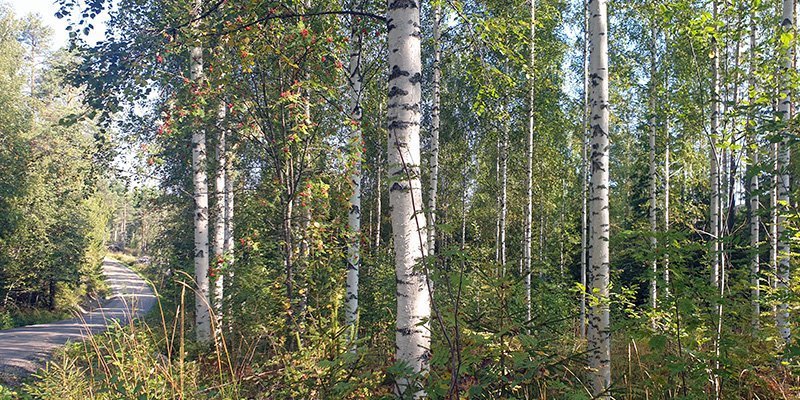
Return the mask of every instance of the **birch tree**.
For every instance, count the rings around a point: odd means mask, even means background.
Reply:
[[[757,135],[755,129],[756,125],[752,112],[749,112],[746,126],[750,152],[750,165],[749,198],[750,206],[749,215],[751,258],[750,262],[751,276],[752,327],[755,334],[759,329],[760,305],[760,254],[759,250],[760,242],[760,211],[759,192],[760,188],[758,171],[753,168],[759,164],[759,155]],[[750,39],[749,56],[748,104],[753,107],[756,87],[755,73],[756,51],[756,32],[755,11],[751,11],[749,16],[750,24],[749,41]]]
[[[778,208],[776,236],[778,240],[777,249],[777,288],[779,292],[785,292],[788,288],[790,276],[790,248],[789,241],[785,238],[786,222],[786,216],[789,210],[789,201],[790,179],[789,172],[790,150],[788,138],[789,128],[784,129],[782,142],[776,144],[777,148],[777,172],[778,176],[777,197]],[[780,28],[780,40],[782,44],[782,64],[779,76],[780,88],[780,93],[778,101],[778,113],[785,124],[789,125],[791,120],[792,104],[790,74],[794,67],[794,36],[795,4],[793,0],[783,0]],[[784,298],[778,305],[776,321],[779,334],[786,344],[790,344],[791,336],[789,320],[788,306]]]
[[[436,248],[436,230],[439,164],[440,109],[441,53],[441,47],[440,40],[441,5],[438,1],[434,1],[433,6],[433,45],[434,53],[432,91],[431,130],[430,178],[430,183],[428,203],[429,214],[428,229],[428,249],[429,255],[434,255]]]
[[[223,100],[218,107],[217,120],[217,127],[218,137],[215,152],[216,163],[215,186],[215,219],[213,247],[215,259],[214,272],[210,278],[214,278],[214,297],[213,301],[215,314],[215,338],[219,341],[222,327],[224,295],[224,274],[220,270],[225,264],[226,225],[227,219],[227,204],[226,175],[228,164],[226,158],[226,145],[227,135],[225,123],[227,105]]]
[[[588,358],[591,371],[590,387],[594,398],[610,399],[611,371],[610,347],[611,343],[609,299],[610,274],[609,267],[610,258],[609,249],[610,230],[609,201],[609,118],[608,45],[607,0],[589,0],[590,26],[590,98],[592,127],[591,150],[590,211],[591,220],[590,224],[589,247],[591,253],[590,270],[591,292],[594,298],[590,300],[589,317],[587,333]]]
[[[351,130],[350,145],[350,174],[349,178],[351,187],[350,204],[348,215],[348,226],[349,230],[347,262],[346,293],[346,309],[345,322],[351,329],[351,339],[355,339],[358,314],[358,300],[360,259],[361,223],[361,210],[362,154],[363,142],[361,125],[362,115],[361,99],[362,93],[361,48],[362,36],[357,17],[351,16],[351,24],[348,84],[350,101],[350,110],[349,114]]]
[[[713,38],[712,53],[713,57],[712,66],[712,95],[711,131],[709,151],[710,173],[710,185],[711,191],[710,206],[711,266],[711,274],[710,281],[714,287],[719,287],[720,271],[720,229],[721,225],[720,216],[720,183],[719,158],[717,146],[717,142],[720,132],[720,92],[719,51],[716,38]],[[713,2],[713,12],[715,21],[717,17],[717,1]]]
[[[426,220],[421,208],[422,204],[420,173],[420,148],[421,56],[420,3],[416,0],[395,1],[389,0],[387,12],[389,77],[388,110],[388,134],[387,159],[389,171],[391,217],[394,242],[397,287],[396,360],[415,373],[426,374],[429,368],[430,352],[430,332],[428,320],[431,313],[431,300],[427,275],[419,265],[426,254]],[[400,377],[397,383],[397,394],[408,397],[407,390],[413,390],[413,398],[424,398],[424,392],[416,388],[408,378]]]
[[[534,105],[535,99],[535,82],[534,78],[535,56],[535,33],[536,15],[535,0],[530,0],[530,52],[529,56],[530,60],[529,71],[529,116],[527,137],[526,166],[526,207],[524,231],[524,240],[523,249],[525,280],[526,321],[531,321],[532,316],[531,287],[531,277],[532,269],[531,254],[533,199],[533,160],[535,125],[535,113]]]
[[[207,344],[211,338],[211,317],[209,295],[209,233],[208,186],[206,168],[206,136],[198,121],[191,136],[192,152],[192,163],[195,207],[194,214],[194,276],[196,285],[195,300],[195,329],[198,342]],[[190,49],[190,79],[193,85],[200,86],[203,81],[203,48],[198,42]],[[192,15],[200,15],[203,4],[202,0],[195,0]],[[200,20],[196,20],[192,23],[196,30],[199,26]]]
[[[582,195],[581,234],[581,250],[580,283],[581,283],[579,327],[580,331],[579,335],[582,339],[586,339],[586,301],[588,250],[588,191],[589,185],[588,142],[590,135],[589,122],[589,21],[588,4],[584,4],[583,7],[583,86],[583,104],[582,113],[583,121],[582,140],[581,191]]]
[[[656,111],[656,30],[654,25],[651,30],[651,39],[650,92],[650,118],[649,122],[650,126],[648,138],[649,148],[649,203],[650,243],[652,254],[650,262],[651,277],[650,278],[650,305],[652,310],[655,310],[657,306],[657,259],[655,256],[657,245],[656,233],[657,229],[657,198],[656,185],[657,181],[656,170],[656,134],[657,130]],[[655,318],[651,323],[655,326]]]

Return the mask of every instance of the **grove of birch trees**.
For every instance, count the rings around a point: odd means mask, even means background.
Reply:
[[[81,218],[65,216],[79,237],[102,237],[150,259],[137,267],[156,287],[161,303],[146,318],[71,349],[18,392],[41,398],[400,399],[762,399],[800,398],[800,283],[795,272],[798,231],[798,134],[797,3],[793,0],[340,0],[58,0],[55,14],[69,23],[70,43],[62,66],[47,67],[53,78],[33,78],[5,52],[36,51],[21,32],[13,39],[0,30],[0,71],[14,79],[0,84],[0,182],[0,316],[14,304],[44,308],[47,282],[75,291],[99,278],[85,266],[70,273],[94,278],[34,279],[24,273],[23,241],[45,233],[56,249],[34,249],[53,263],[36,267],[52,273],[62,255],[56,223],[26,233],[25,207],[51,207],[41,196],[80,205]],[[41,138],[72,153],[92,146],[101,163],[84,180],[31,158],[41,150]],[[81,103],[59,113],[20,104],[45,96],[37,81],[74,90]],[[25,189],[58,177],[81,193]],[[94,129],[96,134],[32,133],[56,117],[59,132]],[[12,17],[0,10],[0,28],[9,29]],[[105,29],[105,40],[89,41],[89,33]],[[77,250],[90,261],[89,241]]]

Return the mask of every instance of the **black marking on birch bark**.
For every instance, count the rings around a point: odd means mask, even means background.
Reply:
[[[360,208],[358,206],[354,205],[352,205],[350,211],[351,214],[355,213],[360,215]]]
[[[410,128],[415,126],[419,126],[419,122],[399,121],[393,121],[388,125],[388,129],[392,130],[393,129],[403,129]]]
[[[204,251],[202,250],[197,250],[195,254],[195,257],[203,258],[204,256]]]
[[[408,281],[398,278],[396,278],[396,284],[400,285],[401,284],[406,285],[410,285],[414,284],[410,281]]]
[[[420,356],[418,359],[419,360],[427,363],[432,357],[431,351],[426,349]]]
[[[595,87],[601,84],[600,83],[599,81],[603,79],[602,78],[599,74],[595,73],[591,73],[590,76],[591,85],[594,87]]]
[[[420,108],[420,107],[419,103],[403,103],[396,106],[400,108],[403,110],[408,111],[419,112]]]
[[[398,297],[402,297],[407,298],[410,297],[406,294],[398,292],[396,292],[396,296]]]
[[[356,271],[359,269],[353,263],[349,263],[348,261],[347,266],[347,270],[352,270]],[[349,285],[348,286],[349,288]]]
[[[409,76],[410,72],[402,70],[396,65],[392,67],[392,70],[388,78],[389,82],[401,76]]]
[[[388,9],[391,10],[414,8],[419,8],[415,0],[394,0],[388,5]]]
[[[401,334],[403,336],[409,336],[413,334],[414,332],[413,330],[409,328],[404,327],[402,328],[396,328],[396,332]]]
[[[417,84],[421,82],[422,81],[422,77],[421,73],[418,72],[414,74],[409,80],[412,84]]]
[[[399,95],[402,96],[408,95],[408,92],[399,88],[395,86],[393,86],[390,90],[388,95],[390,99],[391,98],[392,98]]]
[[[409,188],[404,187],[404,186],[397,182],[396,182],[390,187],[389,191],[391,192],[398,191],[405,192],[409,191]]]

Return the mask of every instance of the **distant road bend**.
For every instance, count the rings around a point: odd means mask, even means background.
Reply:
[[[0,331],[0,372],[4,375],[24,376],[35,372],[42,367],[55,350],[69,342],[81,341],[92,334],[104,331],[116,321],[124,324],[132,318],[146,313],[155,303],[155,296],[149,284],[140,276],[129,268],[114,260],[106,258],[103,263],[103,272],[112,296],[104,302],[102,306],[75,318],[47,324],[33,325]]]

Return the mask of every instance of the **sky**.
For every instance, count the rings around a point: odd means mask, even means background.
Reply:
[[[68,33],[66,30],[68,19],[59,19],[54,16],[59,7],[54,0],[0,0],[0,3],[8,3],[18,17],[22,17],[30,13],[38,14],[44,23],[52,28],[53,34],[51,45],[51,51],[62,47],[66,47],[68,43]],[[95,27],[87,39],[88,43],[93,43],[104,37],[105,25],[103,21],[107,15],[103,14],[93,23]]]

